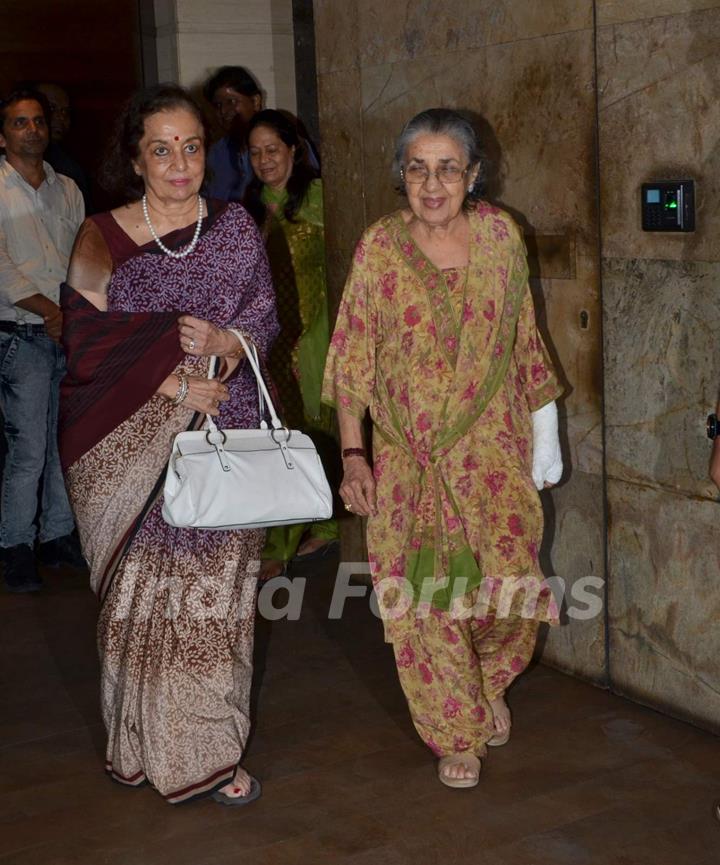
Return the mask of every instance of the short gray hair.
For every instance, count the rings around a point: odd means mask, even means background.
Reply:
[[[397,139],[393,163],[393,172],[399,192],[405,192],[401,174],[407,148],[415,138],[422,134],[445,135],[456,141],[464,149],[469,166],[479,166],[478,175],[470,191],[466,193],[464,206],[470,206],[473,202],[482,198],[486,188],[487,166],[485,155],[474,127],[470,121],[458,111],[444,108],[436,108],[423,111],[406,123]]]

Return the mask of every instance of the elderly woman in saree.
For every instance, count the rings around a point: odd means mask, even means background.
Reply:
[[[209,531],[173,528],[162,519],[162,479],[175,434],[200,423],[205,414],[213,415],[221,428],[258,426],[257,390],[232,327],[244,333],[265,357],[277,332],[273,290],[264,245],[252,219],[240,205],[204,199],[200,194],[205,168],[205,136],[201,112],[184,89],[161,84],[135,95],[123,114],[105,174],[121,183],[130,203],[86,220],[77,238],[62,299],[69,372],[62,389],[60,439],[62,461],[93,588],[101,601],[98,638],[102,669],[101,704],[108,735],[106,769],[114,780],[134,787],[149,781],[170,804],[209,794],[224,804],[244,804],[260,795],[260,783],[240,767],[249,726],[256,574],[264,539],[263,531]],[[209,355],[221,358],[219,377],[207,379]]]
[[[508,742],[511,717],[503,694],[532,658],[539,621],[556,621],[557,606],[539,571],[538,550],[542,534],[542,510],[537,490],[558,481],[562,472],[555,402],[561,390],[536,325],[522,235],[510,215],[483,201],[483,158],[473,126],[460,114],[443,108],[417,114],[404,128],[396,145],[395,168],[409,205],[377,221],[361,237],[344,291],[326,365],[324,398],[338,410],[345,477],[339,490],[348,510],[368,518],[367,540],[372,576],[383,615],[386,639],[393,645],[399,677],[418,733],[439,759],[438,779],[450,787],[476,786],[486,747]],[[368,407],[373,423],[373,468],[366,457],[362,420]]]
[[[297,121],[285,112],[264,109],[250,120],[248,136],[250,159],[255,175],[247,190],[244,203],[259,225],[265,238],[275,289],[281,330],[268,359],[269,370],[281,398],[284,419],[290,427],[300,428],[311,434],[330,467],[337,449],[333,437],[333,411],[320,400],[329,336],[326,282],[322,182],[308,159],[307,146],[298,133]],[[338,529],[334,518],[308,525],[277,526],[268,530],[260,579],[268,579],[286,572],[291,561],[304,562],[325,557],[337,548]]]

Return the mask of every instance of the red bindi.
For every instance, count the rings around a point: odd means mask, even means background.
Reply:
[[[179,136],[175,136],[174,139],[176,141],[180,141]]]

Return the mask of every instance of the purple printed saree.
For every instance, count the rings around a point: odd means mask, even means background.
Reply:
[[[187,258],[173,259],[161,253],[154,243],[138,248],[108,213],[94,217],[81,228],[63,295],[64,333],[69,372],[62,389],[60,432],[61,457],[84,551],[90,565],[92,586],[102,602],[97,635],[102,665],[102,711],[108,734],[106,768],[117,781],[134,786],[149,780],[169,802],[177,803],[215,789],[231,780],[247,739],[255,597],[255,568],[264,540],[262,532],[214,532],[173,528],[162,520],[162,482],[174,435],[194,422],[192,410],[173,406],[154,392],[173,370],[205,375],[207,360],[183,355],[177,337],[177,317],[185,313],[246,332],[264,356],[277,332],[274,297],[262,241],[251,219],[240,206],[210,203],[198,246]],[[227,428],[257,425],[257,400],[254,379],[242,366],[229,382],[230,400],[222,406],[219,423]],[[163,237],[164,244],[176,249],[188,242],[192,227]],[[86,299],[105,289],[108,311],[100,311]]]

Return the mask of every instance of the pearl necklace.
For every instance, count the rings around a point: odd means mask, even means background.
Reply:
[[[158,235],[150,219],[147,202],[147,196],[145,193],[142,198],[142,208],[145,221],[153,238],[162,251],[171,258],[178,259],[186,258],[195,248],[199,240],[202,225],[203,215],[203,208],[202,197],[198,194],[198,218],[192,241],[181,251],[174,251],[165,246]]]

